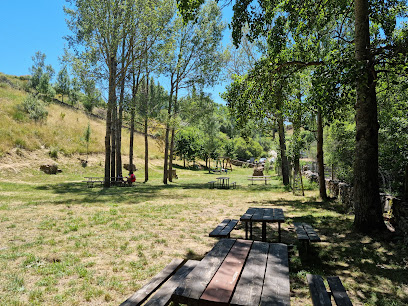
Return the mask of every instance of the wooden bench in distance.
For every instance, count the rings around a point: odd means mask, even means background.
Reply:
[[[348,296],[345,289],[340,280],[339,277],[335,276],[327,277],[327,281],[328,281],[331,292],[327,292],[323,279],[320,275],[307,274],[307,279],[311,297],[314,306],[321,306],[332,305],[331,300],[332,295],[334,299],[337,306],[348,306],[352,305],[351,301]]]
[[[238,220],[232,219],[234,220],[229,219],[225,219],[208,235],[211,237],[228,238],[230,237],[230,233],[234,228],[238,222]]]
[[[230,182],[230,186],[234,189],[236,189],[236,185],[237,187],[236,182],[232,182],[231,184]]]
[[[306,249],[306,253],[307,251],[309,242],[320,242],[321,240],[313,228],[313,227],[306,223],[294,223],[295,228],[297,235],[298,240],[302,242],[305,245]]]
[[[211,181],[207,183],[209,184],[211,189],[213,189],[215,186],[216,181]]]
[[[254,181],[264,181],[266,186],[267,184],[267,180],[268,182],[271,178],[271,176],[250,176],[249,175],[248,180],[252,181],[252,185],[254,185]]]
[[[183,264],[183,259],[173,259],[171,263],[150,280],[150,282],[145,285],[120,305],[123,306],[127,306],[142,305],[148,298],[150,296],[178,270]]]

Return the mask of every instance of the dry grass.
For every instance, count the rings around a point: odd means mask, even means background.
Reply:
[[[99,175],[103,172],[101,166],[102,156],[94,155],[90,168],[81,168],[77,162],[61,161],[62,173],[55,176],[48,176],[31,169],[24,170],[17,176],[6,173],[0,184],[0,304],[76,305],[89,304],[106,304],[117,305],[141,286],[175,257],[201,259],[217,241],[208,237],[208,233],[224,218],[239,218],[249,206],[268,207],[281,207],[285,211],[286,221],[283,225],[283,242],[290,244],[297,242],[291,224],[295,221],[303,220],[310,223],[321,232],[323,243],[314,245],[308,257],[297,250],[291,258],[291,301],[293,305],[311,305],[305,278],[306,273],[319,273],[323,275],[340,275],[355,305],[403,305],[408,299],[406,252],[397,242],[383,240],[354,233],[352,229],[352,216],[344,213],[340,205],[332,203],[322,203],[316,200],[316,190],[308,190],[305,197],[296,197],[284,190],[279,181],[275,180],[267,187],[261,185],[249,186],[245,176],[250,174],[251,169],[236,169],[230,175],[232,181],[237,181],[239,188],[235,190],[210,190],[206,183],[216,177],[203,170],[193,171],[176,167],[180,179],[166,187],[161,184],[162,160],[151,161],[150,181],[145,184],[141,183],[143,173],[137,172],[137,186],[130,188],[114,187],[106,190],[98,187],[89,189],[81,181],[85,175]],[[277,240],[276,231],[269,230],[267,239],[272,242]],[[244,237],[244,231],[240,227],[232,233],[232,237]],[[254,234],[259,238],[259,230]]]
[[[82,153],[86,153],[86,145],[84,141],[84,134],[89,121],[91,128],[91,133],[89,149],[90,153],[99,153],[104,152],[105,122],[88,116],[83,112],[60,106],[62,105],[51,104],[47,106],[49,115],[45,122],[41,123],[36,123],[24,116],[17,110],[17,106],[23,102],[27,95],[27,93],[21,89],[24,82],[16,77],[0,75],[0,82],[0,101],[0,133],[1,137],[0,148],[0,156],[10,152],[13,148],[24,149],[32,151],[44,148],[67,154]],[[135,142],[134,153],[137,157],[143,157],[143,136],[136,134],[134,142]],[[129,133],[127,129],[123,129],[122,141],[122,151],[127,154],[129,153]],[[156,142],[150,139],[149,147],[150,153],[155,159],[162,155]],[[4,77],[8,80],[5,84]],[[8,82],[16,85],[11,86]]]

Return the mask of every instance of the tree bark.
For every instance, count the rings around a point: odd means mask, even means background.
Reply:
[[[145,104],[146,102],[145,109],[144,132],[145,152],[145,178],[144,182],[147,182],[149,177],[148,168],[149,153],[148,152],[148,126],[149,106],[149,75],[147,72],[147,63],[146,66],[146,99]]]
[[[321,111],[320,107],[318,107],[317,116],[317,157],[316,155],[317,161],[318,172],[319,182],[319,194],[322,200],[325,201],[327,200],[327,196],[325,180],[324,165],[323,141],[323,123]]]
[[[285,186],[289,185],[289,168],[288,161],[286,153],[286,145],[285,140],[284,123],[283,116],[280,111],[279,113],[278,111],[278,124],[279,140],[280,150],[281,160],[281,164],[283,183]]]
[[[122,138],[122,130],[123,108],[124,96],[126,75],[125,66],[125,58],[122,53],[122,60],[121,66],[122,72],[122,76],[119,101],[118,108],[118,115],[116,129],[116,173],[118,177],[123,177],[122,168],[121,148]],[[125,50],[126,44],[126,40],[124,37],[122,45],[122,52]]]
[[[117,110],[116,99],[115,99],[112,112],[111,137],[111,142],[112,146],[111,151],[111,178],[115,178],[116,176],[116,135],[117,129],[116,131],[117,125]]]
[[[135,71],[133,71],[133,75],[132,77],[133,81],[132,88],[132,102],[130,114],[131,114],[130,127],[130,135],[129,154],[129,166],[132,167],[133,163],[133,158],[134,138],[134,126],[135,116],[136,100],[136,96],[139,84],[140,69],[137,76],[137,79],[135,75]]]
[[[369,0],[357,0],[354,2],[355,16],[355,57],[361,70],[357,71],[356,88],[356,141],[354,171],[354,196],[355,214],[354,225],[357,230],[363,232],[372,232],[378,230],[383,230],[386,228],[383,220],[381,204],[379,194],[378,169],[378,131],[379,127],[377,115],[377,107],[375,81],[374,60],[370,50],[369,11]]]
[[[169,140],[170,126],[171,114],[173,101],[173,93],[174,89],[173,74],[171,77],[171,84],[169,100],[168,112],[168,116],[166,124],[165,141],[164,159],[163,176],[163,184],[167,184],[168,178],[168,168],[169,148]]]
[[[406,165],[405,168],[405,179],[404,194],[404,200],[408,201],[408,165]]]
[[[111,142],[110,144],[111,136],[111,126],[112,122],[111,118],[112,114],[113,106],[116,100],[116,60],[114,56],[111,56],[109,64],[109,87],[106,124],[105,145],[105,156],[104,187],[106,188],[110,187],[110,182],[111,150]]]
[[[175,130],[174,125],[173,125],[171,133],[170,151],[169,166],[169,170],[170,174],[169,181],[172,182],[172,168],[173,162],[174,148],[174,144]],[[178,79],[179,77],[177,73],[177,78],[175,92],[174,111],[174,118],[177,113],[178,92],[179,86]]]

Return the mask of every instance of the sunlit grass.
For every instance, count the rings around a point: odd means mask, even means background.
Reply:
[[[138,171],[136,186],[129,188],[113,187],[109,189],[89,188],[82,182],[83,176],[101,174],[104,170],[97,164],[88,168],[77,166],[65,167],[63,172],[55,176],[44,175],[37,170],[27,170],[30,179],[8,176],[6,181],[0,181],[0,268],[0,304],[39,304],[44,305],[67,304],[118,304],[145,283],[173,258],[201,259],[217,241],[208,237],[208,233],[224,218],[238,218],[250,207],[279,207],[284,210],[286,221],[283,225],[282,242],[295,245],[294,255],[290,258],[292,305],[311,304],[305,277],[306,273],[318,273],[324,275],[339,275],[355,304],[387,305],[390,300],[396,305],[403,305],[408,297],[406,281],[406,252],[396,241],[384,242],[374,237],[364,236],[354,233],[352,226],[352,216],[344,213],[340,205],[332,202],[324,203],[317,200],[317,190],[308,190],[305,197],[295,196],[286,190],[275,176],[268,186],[258,183],[254,186],[249,185],[247,178],[252,169],[237,169],[228,174],[231,181],[236,181],[239,188],[229,190],[209,189],[207,182],[218,176],[202,170],[192,171],[176,166],[179,179],[167,186],[161,183],[161,161],[152,162],[150,180],[144,185],[142,170]],[[308,256],[297,243],[292,225],[296,220],[310,223],[318,230],[323,241],[313,245]],[[277,241],[276,225],[272,225],[267,235],[268,241]],[[232,233],[232,237],[243,238],[245,234],[241,224]],[[260,239],[260,226],[254,228],[254,236]]]

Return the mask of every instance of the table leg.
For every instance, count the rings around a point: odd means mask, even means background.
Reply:
[[[279,238],[278,239],[280,240],[278,240],[280,244],[281,240],[281,222],[278,222],[278,232]]]
[[[266,242],[266,222],[262,222],[262,242]]]
[[[245,239],[248,239],[248,222],[245,222]]]
[[[253,240],[252,229],[252,221],[250,221],[250,240]]]

